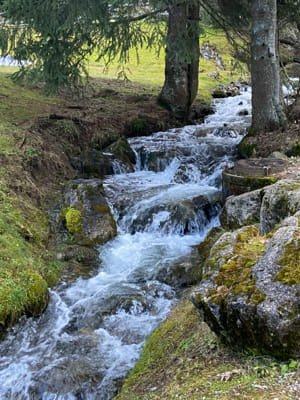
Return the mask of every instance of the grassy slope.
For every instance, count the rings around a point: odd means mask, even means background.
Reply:
[[[116,400],[171,400],[175,399],[194,400],[223,400],[240,399],[255,400],[296,399],[299,388],[293,387],[293,383],[299,378],[299,363],[295,361],[284,362],[280,363],[270,357],[256,356],[250,353],[246,354],[231,351],[219,343],[206,324],[200,322],[199,316],[189,300],[184,300],[176,307],[168,318],[149,338],[138,363],[129,376]]]
[[[0,199],[1,206],[0,211],[0,328],[16,321],[23,313],[38,314],[47,303],[47,283],[51,284],[56,280],[57,266],[50,262],[45,246],[48,238],[49,229],[47,214],[36,207],[32,198],[36,196],[37,189],[27,173],[23,168],[23,162],[26,157],[32,157],[29,150],[26,155],[21,149],[27,125],[38,115],[42,115],[48,112],[54,100],[42,96],[37,93],[15,85],[1,73],[0,78]]]
[[[200,42],[208,41],[216,45],[217,49],[222,55],[226,69],[224,70],[219,70],[220,75],[220,79],[212,79],[206,74],[217,72],[216,62],[200,59],[200,76],[199,93],[200,99],[204,102],[209,103],[211,99],[211,92],[217,85],[228,84],[233,80],[237,80],[241,77],[239,71],[231,72],[232,60],[230,48],[223,33],[208,28],[205,35]],[[131,51],[130,56],[130,62],[123,66],[127,76],[132,81],[151,86],[156,93],[163,84],[164,76],[164,54],[163,49],[158,57],[154,49],[143,48],[139,50],[139,63],[137,60],[135,51]],[[98,77],[116,78],[122,67],[116,62],[110,65],[107,71],[104,64],[96,61],[96,56],[91,58],[88,66],[88,70],[91,76]]]

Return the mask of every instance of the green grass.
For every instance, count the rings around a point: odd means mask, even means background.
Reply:
[[[117,62],[113,62],[107,67],[104,61],[97,61],[97,54],[92,55],[89,60],[87,66],[87,70],[90,76],[94,77],[112,79],[124,78],[124,71],[127,78],[133,82],[139,83],[143,85],[151,87],[154,94],[158,93],[164,82],[164,50],[162,48],[158,56],[156,50],[145,47],[138,49],[139,59],[137,61],[136,50],[132,49],[129,54],[129,63],[122,65]],[[229,45],[223,32],[210,28],[205,28],[205,35],[201,37],[200,44],[208,41],[216,46],[217,50],[221,53],[225,66],[225,70],[218,70],[215,62],[202,59],[200,61],[199,86],[199,97],[201,101],[208,103],[211,101],[211,94],[214,88],[219,85],[225,85],[231,82],[247,75],[247,71],[233,70],[233,66],[234,62],[230,45]],[[7,67],[0,67],[0,72],[10,72],[15,71],[18,69]],[[218,79],[212,78],[207,75],[218,71],[220,75]]]
[[[88,64],[88,72],[93,77],[103,77],[111,79],[117,78],[120,72],[124,69],[127,77],[134,82],[142,83],[144,85],[149,85],[158,92],[164,81],[164,53],[163,49],[158,57],[156,49],[138,48],[139,58],[138,62],[135,50],[131,50],[129,57],[130,62],[122,66],[115,61],[106,69],[104,62],[96,61],[96,54],[91,58]],[[200,43],[208,41],[216,46],[217,50],[221,53],[225,66],[225,70],[219,70],[220,78],[215,80],[207,75],[218,71],[215,62],[202,59],[200,60],[199,89],[199,96],[202,101],[209,103],[211,99],[211,93],[217,85],[225,85],[245,75],[245,71],[233,71],[232,68],[233,61],[230,47],[223,32],[207,28],[205,37],[202,37]]]
[[[48,296],[47,286],[56,282],[59,274],[59,266],[51,261],[51,257],[46,250],[46,246],[49,234],[49,226],[47,214],[35,205],[33,200],[26,192],[30,193],[33,184],[23,167],[23,160],[26,155],[21,152],[20,145],[24,139],[25,130],[24,126],[32,124],[34,117],[48,113],[55,99],[47,98],[35,90],[30,90],[15,84],[4,73],[0,73],[0,113],[1,117],[0,126],[0,220],[0,330],[14,323],[22,314],[38,315],[47,304]]]

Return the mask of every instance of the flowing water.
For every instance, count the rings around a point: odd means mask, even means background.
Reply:
[[[121,380],[137,361],[145,339],[165,318],[176,301],[176,291],[168,279],[172,274],[172,266],[189,259],[194,246],[201,242],[208,230],[217,225],[220,206],[220,175],[223,168],[232,162],[236,154],[236,146],[249,123],[250,116],[239,116],[239,111],[250,108],[250,90],[244,90],[241,96],[216,101],[216,114],[207,118],[205,124],[157,133],[148,137],[133,138],[130,142],[137,156],[137,165],[135,173],[122,173],[122,165],[116,165],[118,174],[107,178],[105,182],[106,194],[118,224],[118,237],[99,249],[99,269],[97,274],[88,280],[80,278],[74,283],[63,283],[51,293],[51,301],[45,313],[38,319],[24,319],[10,331],[0,346],[0,399],[40,399],[47,400],[98,399],[112,399]]]

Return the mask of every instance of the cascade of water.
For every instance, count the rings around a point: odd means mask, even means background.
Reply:
[[[216,101],[216,114],[211,116],[201,126],[190,126],[131,140],[131,145],[136,153],[138,162],[134,173],[125,173],[121,165],[116,164],[116,170],[119,174],[106,178],[105,189],[118,224],[119,234],[114,240],[99,248],[99,269],[97,274],[88,280],[80,278],[73,284],[64,283],[51,293],[51,299],[48,309],[39,319],[24,319],[11,331],[0,345],[0,398],[16,400],[42,399],[46,400],[111,399],[116,391],[120,380],[136,362],[146,337],[165,319],[176,299],[176,292],[168,281],[167,273],[172,273],[172,266],[181,261],[189,259],[194,246],[201,242],[209,230],[218,224],[218,215],[220,200],[220,177],[222,169],[235,157],[236,146],[249,122],[249,116],[239,116],[239,109],[250,108],[250,89],[237,97]]]

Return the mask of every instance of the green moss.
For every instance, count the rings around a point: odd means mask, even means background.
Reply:
[[[256,149],[256,145],[254,144],[247,143],[247,137],[241,141],[241,142],[238,147],[240,153],[242,157],[247,158],[251,158],[255,153]]]
[[[45,263],[43,268],[42,270],[42,274],[49,287],[53,287],[54,286],[58,283],[62,269],[63,269],[63,263],[57,261],[53,261],[52,258],[49,262]]]
[[[300,234],[297,232],[292,240],[286,245],[284,253],[278,262],[279,265],[283,267],[281,269],[276,275],[275,280],[283,283],[287,285],[291,285],[300,284]]]
[[[33,125],[34,118],[49,115],[54,104],[59,105],[61,100],[43,96],[39,91],[16,85],[4,74],[0,72],[0,200],[1,204],[0,211],[0,320],[1,330],[16,322],[21,315],[37,315],[47,306],[48,296],[47,285],[57,283],[57,275],[52,260],[52,255],[46,250],[49,238],[49,222],[47,213],[38,204],[43,198],[44,193],[37,186],[28,172],[24,167],[24,163],[29,159],[39,157],[43,152],[41,142],[25,128]]]
[[[238,80],[242,76],[247,76],[248,72],[243,71],[239,68],[234,68],[235,63],[232,56],[232,49],[227,40],[224,32],[209,27],[205,27],[205,36],[203,40],[208,41],[221,53],[225,66],[225,70],[220,70],[214,60],[206,60],[201,58],[200,62],[199,83],[199,96],[203,102],[207,104],[211,102],[211,94],[217,85],[227,85],[234,80]],[[144,46],[141,48],[135,48],[130,50],[128,63],[124,66],[127,76],[132,82],[136,82],[149,85],[149,90],[157,96],[164,81],[164,72],[165,68],[164,57],[164,52],[154,48]],[[103,62],[97,61],[98,57],[97,52],[90,57],[88,68],[89,73],[93,76],[98,77],[115,78],[120,76],[120,66],[118,62],[114,62],[107,69]],[[139,58],[137,61],[136,53],[137,49],[139,53]],[[218,79],[211,77],[215,72]],[[125,82],[124,87],[127,87]],[[162,28],[164,30],[165,24]]]
[[[289,157],[295,156],[293,157],[299,157],[300,155],[300,142],[298,142],[288,150],[287,149],[286,154]]]
[[[71,207],[69,207],[65,212],[65,216],[66,226],[69,232],[73,234],[81,233],[82,229],[82,221],[81,212],[78,210]]]
[[[11,271],[1,271],[0,282],[0,326],[5,327],[14,323],[15,323],[20,316],[25,313],[34,316],[39,315],[42,310],[46,307],[48,299],[47,283],[39,273],[31,269],[25,269],[18,272],[16,275],[11,273]]]
[[[222,264],[218,273],[214,279],[218,287],[210,291],[210,300],[218,304],[223,302],[228,296],[241,294],[247,297],[249,301],[257,304],[264,300],[265,295],[256,288],[255,281],[252,275],[252,268],[265,250],[265,238],[260,236],[257,226],[249,226],[240,231],[233,244],[233,252],[227,252],[226,257],[222,257]],[[218,253],[223,249],[217,248],[214,250],[212,255],[214,262],[220,262],[218,259]],[[226,246],[231,244],[226,242],[221,245]]]

